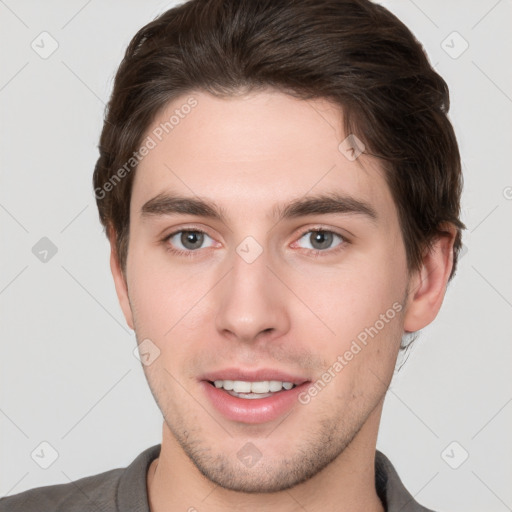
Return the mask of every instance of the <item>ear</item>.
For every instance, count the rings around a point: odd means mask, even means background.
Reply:
[[[442,232],[434,242],[430,250],[426,250],[421,268],[414,273],[409,282],[408,301],[404,318],[404,332],[414,332],[423,328],[432,322],[438,314],[444,298],[448,281],[453,264],[453,246],[457,232],[455,227],[451,224],[443,224]]]
[[[127,323],[132,330],[134,330],[134,326],[132,313],[129,301],[127,282],[125,277],[121,269],[116,247],[116,234],[114,229],[110,226],[108,229],[109,236],[108,236],[111,248],[110,261],[110,266],[114,281],[117,296],[122,310]]]

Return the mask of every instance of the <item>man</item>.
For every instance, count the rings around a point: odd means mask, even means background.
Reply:
[[[431,68],[421,47],[406,27],[384,8],[365,0],[192,0],[161,15],[135,35],[118,70],[101,137],[93,182],[100,216],[111,245],[111,267],[119,301],[128,324],[135,332],[148,382],[164,418],[162,443],[143,452],[130,466],[65,484],[35,489],[0,500],[0,511],[199,511],[256,510],[425,511],[406,490],[388,458],[375,448],[383,404],[403,339],[433,322],[441,306],[448,282],[454,274],[464,226],[459,218],[462,181],[457,143],[447,115],[449,101],[446,83]]]

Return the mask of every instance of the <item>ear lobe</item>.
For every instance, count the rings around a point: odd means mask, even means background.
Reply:
[[[127,283],[121,268],[117,253],[116,244],[116,235],[113,228],[109,227],[108,231],[109,235],[109,240],[111,248],[110,259],[110,266],[114,281],[117,297],[127,323],[130,328],[134,330],[133,318],[128,294]]]
[[[443,231],[433,243],[431,249],[426,251],[421,268],[415,272],[409,283],[408,299],[404,321],[404,331],[409,332],[414,332],[423,328],[432,322],[438,314],[444,298],[448,281],[453,264],[453,246],[456,234],[456,228],[450,224],[443,226]]]

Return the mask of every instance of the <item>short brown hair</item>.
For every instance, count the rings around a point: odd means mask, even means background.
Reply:
[[[421,45],[406,26],[385,8],[368,0],[191,0],[167,11],[139,30],[130,43],[116,75],[112,94],[106,112],[93,179],[100,219],[109,237],[115,232],[117,254],[122,270],[126,271],[131,190],[137,161],[133,157],[155,116],[173,99],[182,94],[200,90],[219,96],[235,95],[242,91],[274,88],[301,99],[326,98],[343,108],[345,134],[354,134],[365,144],[366,152],[381,159],[387,181],[397,208],[410,271],[420,268],[424,252],[443,231],[444,222],[452,223],[457,229],[450,280],[455,272],[464,224],[459,220],[462,177],[459,150],[452,126],[448,118],[449,94],[447,84],[431,67]]]

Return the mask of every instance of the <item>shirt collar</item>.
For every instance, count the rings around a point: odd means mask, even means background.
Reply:
[[[118,486],[116,497],[117,506],[119,511],[128,510],[135,512],[150,512],[147,489],[147,471],[152,461],[160,455],[161,443],[151,447],[142,452],[126,469],[123,473]],[[375,481],[376,491],[383,504],[386,512],[432,512],[431,510],[423,507],[418,503],[414,499],[404,486],[390,460],[381,452],[376,449],[375,466]]]
[[[376,449],[375,466],[375,479],[376,491],[383,504],[386,512],[434,512],[422,506],[421,506],[407,490],[401,480],[390,460],[381,452]]]

